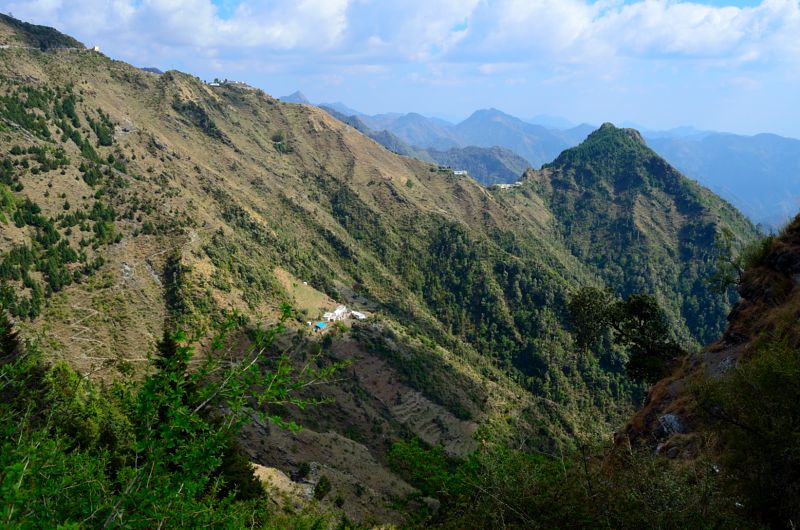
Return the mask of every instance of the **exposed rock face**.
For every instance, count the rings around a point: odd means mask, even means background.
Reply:
[[[700,434],[704,428],[703,421],[689,387],[692,382],[705,378],[719,378],[754,352],[757,341],[765,335],[782,338],[792,345],[800,345],[800,334],[795,326],[786,324],[796,322],[800,316],[800,219],[799,216],[770,245],[763,259],[751,266],[744,274],[738,289],[742,299],[734,308],[728,317],[729,325],[721,339],[697,353],[687,356],[671,375],[655,384],[650,391],[642,409],[635,414],[616,439],[617,445],[645,446],[669,457],[694,456],[700,447]]]

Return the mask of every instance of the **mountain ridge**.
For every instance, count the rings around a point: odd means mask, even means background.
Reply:
[[[746,136],[729,133],[701,130],[688,126],[662,131],[642,130],[641,134],[652,148],[689,177],[712,189],[742,210],[755,222],[777,229],[797,212],[800,195],[797,185],[800,172],[800,141],[768,133]],[[372,117],[357,113],[372,129],[385,130],[421,150],[443,143],[457,142],[461,147],[475,145],[504,147],[527,159],[534,168],[550,162],[562,151],[583,141],[596,127],[584,124],[565,129],[549,129],[549,135],[544,144],[541,130],[531,136],[525,132],[524,122],[515,118],[508,123],[512,126],[500,135],[496,130],[491,134],[485,133],[487,129],[479,125],[472,130],[468,138],[461,137],[457,132],[457,125],[443,123],[431,128],[414,142],[402,132],[393,130],[393,123],[404,115],[395,113]],[[495,109],[476,110],[473,116],[494,118],[503,123],[504,113]],[[417,128],[424,127],[418,114],[415,119]],[[437,133],[441,125],[450,129],[445,133]],[[517,177],[510,177],[507,181],[498,183],[512,184]]]

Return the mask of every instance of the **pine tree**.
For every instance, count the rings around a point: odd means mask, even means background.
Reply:
[[[158,354],[155,360],[156,367],[161,371],[167,371],[181,374],[185,371],[187,363],[185,357],[180,350],[180,347],[176,339],[174,334],[165,329],[162,339],[157,345]]]
[[[14,361],[22,351],[22,344],[17,331],[14,328],[13,322],[5,310],[0,310],[0,364],[3,364]]]

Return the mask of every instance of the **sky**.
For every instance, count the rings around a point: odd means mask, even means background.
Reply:
[[[768,132],[800,138],[800,0],[385,0],[0,0],[0,11],[31,22],[53,26],[89,45],[97,44],[109,56],[137,65],[182,70],[206,79],[223,78],[244,81],[278,97],[300,89],[312,102],[341,102],[364,113],[415,112],[459,121],[477,109],[494,107],[524,119],[543,114],[561,116],[575,123],[634,123],[650,130],[684,126],[749,134]]]

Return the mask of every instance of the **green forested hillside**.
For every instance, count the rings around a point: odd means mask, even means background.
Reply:
[[[242,431],[240,452],[256,463],[280,468],[296,477],[314,461],[334,491],[324,502],[359,519],[403,520],[409,510],[395,502],[418,486],[390,469],[387,452],[393,442],[414,437],[445,448],[448,458],[462,459],[477,447],[512,445],[520,451],[567,452],[592,440],[607,440],[642,397],[646,386],[626,373],[627,350],[614,346],[593,352],[581,347],[566,307],[581,286],[607,287],[618,295],[653,294],[667,312],[675,335],[687,346],[716,338],[729,301],[711,294],[706,282],[716,258],[715,235],[726,228],[738,242],[754,237],[753,227],[720,199],[687,181],[640,143],[635,133],[607,126],[514,189],[489,191],[475,181],[393,153],[317,108],[282,103],[258,90],[237,84],[210,85],[179,71],[156,76],[90,51],[0,49],[0,298],[38,354],[36,371],[61,362],[87,381],[125,381],[136,394],[159,368],[151,356],[164,331],[180,327],[198,335],[200,352],[182,375],[202,378],[200,354],[216,350],[205,330],[231,312],[246,330],[276,322],[287,304],[296,310],[275,341],[295,368],[309,367],[309,352],[330,363],[351,362],[346,378],[304,390],[306,399],[337,397],[317,414],[279,403],[265,404],[267,416],[311,423],[303,433],[291,434],[257,423]],[[367,322],[347,321],[315,334],[309,325],[340,303],[368,312]],[[252,332],[238,335],[234,353],[254,340]],[[25,26],[2,25],[3,32],[24,37]],[[125,397],[115,405],[135,424]],[[109,488],[125,487],[113,476]]]
[[[695,346],[709,343],[719,337],[724,328],[732,294],[716,296],[710,279],[716,267],[715,241],[722,227],[729,227],[739,240],[748,241],[757,235],[754,227],[733,207],[706,189],[684,177],[645,145],[638,132],[605,124],[579,146],[565,151],[553,162],[527,175],[527,187],[544,198],[554,217],[556,227],[564,243],[576,257],[596,270],[611,290],[623,296],[641,292],[654,294],[669,313],[676,332],[687,345]]]

